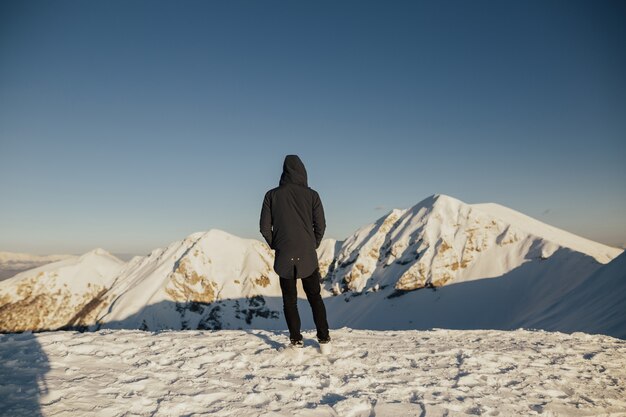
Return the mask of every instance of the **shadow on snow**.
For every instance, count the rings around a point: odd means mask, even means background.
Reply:
[[[0,415],[16,417],[21,416],[35,417],[42,416],[40,408],[40,397],[49,391],[43,376],[50,370],[48,358],[37,339],[35,334],[27,332],[19,334],[0,334]]]
[[[600,333],[626,339],[626,315],[614,314],[624,304],[626,296],[625,279],[618,282],[590,282],[593,272],[598,269],[598,264],[592,257],[584,256],[566,249],[560,249],[547,259],[527,262],[499,277],[451,284],[440,288],[415,290],[398,296],[391,287],[376,292],[346,293],[324,299],[331,328],[349,327],[356,329],[387,330],[429,329],[438,328],[469,330],[485,329],[508,330],[523,328],[541,329],[550,331]],[[251,298],[227,299],[211,303],[186,302],[182,303],[166,301],[146,306],[123,320],[106,322],[89,330],[102,328],[155,330],[212,329],[259,329],[284,331],[286,327],[282,311],[281,297],[256,296]],[[314,329],[310,307],[305,299],[300,299],[298,304],[303,329]],[[580,299],[590,292],[594,292],[593,303],[567,306],[566,301],[571,298]]]

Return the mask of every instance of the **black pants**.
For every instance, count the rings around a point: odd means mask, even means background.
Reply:
[[[321,295],[320,277],[319,268],[315,272],[308,277],[301,279],[303,287],[308,301],[311,307],[314,321],[316,326],[318,339],[327,339],[329,336],[329,327],[327,322],[326,311]],[[285,317],[290,333],[290,339],[301,340],[302,338],[300,331],[301,322],[297,306],[297,279],[280,278],[280,283],[283,299],[283,308]]]

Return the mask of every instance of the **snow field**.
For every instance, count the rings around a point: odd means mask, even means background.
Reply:
[[[305,333],[305,348],[299,349],[285,348],[287,333],[258,330],[186,331],[145,332],[132,330],[105,330],[91,333],[59,332],[11,334],[0,335],[0,415],[89,416],[188,416],[203,415],[226,416],[456,416],[477,415],[498,416],[531,415],[557,416],[626,415],[626,341],[600,335],[550,333],[541,331],[449,330],[415,331],[373,331],[344,328],[333,331],[333,351],[328,355],[320,354],[312,333]]]

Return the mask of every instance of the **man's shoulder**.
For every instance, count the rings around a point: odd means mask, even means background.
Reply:
[[[314,189],[309,187],[309,189],[314,197],[317,198],[319,198],[319,196],[318,192]]]
[[[310,187],[301,185],[293,184],[284,184],[271,189],[266,192],[265,197],[268,198],[277,193],[288,192],[287,189],[291,187],[295,187],[301,190],[305,190],[309,192],[315,198],[319,198],[319,195],[317,191]]]
[[[271,189],[266,192],[265,195],[266,197],[271,195],[277,191],[281,187],[275,187]]]
[[[315,190],[308,186],[297,184],[288,183],[286,184],[280,185],[273,188],[267,191],[266,194],[289,189],[304,189],[312,192],[318,194]]]

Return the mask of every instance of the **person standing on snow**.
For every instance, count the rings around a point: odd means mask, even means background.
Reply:
[[[296,282],[300,279],[308,301],[311,307],[317,331],[317,339],[321,346],[330,342],[329,330],[324,303],[321,296],[320,275],[316,250],[320,244],[326,227],[322,202],[317,192],[307,185],[307,173],[303,163],[297,155],[287,155],[284,161],[283,170],[278,187],[271,189],[265,194],[260,217],[260,231],[270,248],[275,251],[274,269],[280,278],[280,287],[282,292],[284,313],[290,335],[291,345],[299,347],[303,346],[300,330],[301,323],[297,307],[297,297]]]

